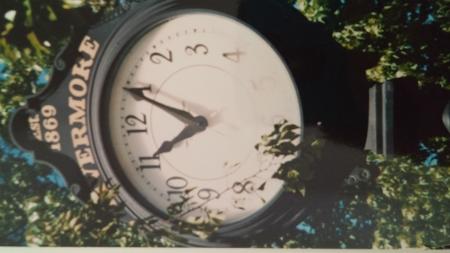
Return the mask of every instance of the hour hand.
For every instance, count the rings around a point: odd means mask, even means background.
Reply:
[[[191,124],[186,126],[176,137],[169,141],[164,141],[160,147],[155,153],[154,156],[158,156],[163,153],[166,153],[171,151],[175,145],[182,141],[191,137],[200,132],[204,131],[206,127],[207,126],[203,124],[204,118],[200,116],[201,117],[196,117],[196,120],[197,124]]]

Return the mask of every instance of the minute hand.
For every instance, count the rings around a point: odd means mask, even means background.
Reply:
[[[188,125],[197,125],[196,117],[194,117],[191,113],[175,108],[165,105],[144,95],[143,91],[146,89],[138,88],[131,88],[125,87],[122,89],[124,89],[134,95],[136,98],[145,100],[156,106],[166,112],[170,114],[182,122]]]

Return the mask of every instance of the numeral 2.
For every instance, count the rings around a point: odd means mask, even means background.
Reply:
[[[172,51],[168,50],[167,49],[168,53],[167,55],[157,52],[151,54],[150,57],[151,62],[153,62],[155,64],[161,64],[163,60],[172,63],[173,61],[173,56]]]

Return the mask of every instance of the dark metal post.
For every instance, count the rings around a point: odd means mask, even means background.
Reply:
[[[388,157],[394,153],[394,87],[392,81],[386,81],[384,84],[372,86],[369,91],[369,108],[368,131],[365,148]]]

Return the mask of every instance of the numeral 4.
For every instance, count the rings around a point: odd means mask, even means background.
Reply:
[[[239,50],[234,51],[236,52],[229,52],[223,53],[223,57],[224,57],[229,60],[234,62],[239,63],[241,58],[241,54],[242,55],[245,53]]]

